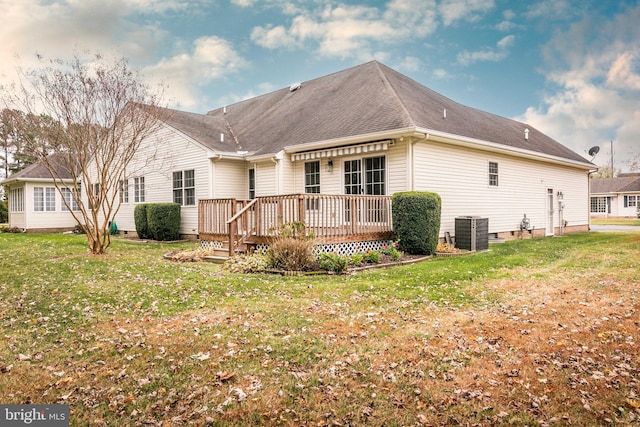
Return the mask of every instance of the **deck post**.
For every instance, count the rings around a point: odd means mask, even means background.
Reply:
[[[235,255],[235,244],[237,236],[237,228],[238,230],[237,220],[233,221],[229,224],[229,241],[228,245],[229,249],[229,257]],[[236,199],[232,199],[230,204],[231,209],[231,213],[230,218],[234,217],[236,213],[236,205],[237,207]]]
[[[302,223],[305,224],[305,228],[306,227],[305,218],[305,197],[303,194],[299,194],[298,197],[298,204],[297,217],[298,215],[297,221]]]

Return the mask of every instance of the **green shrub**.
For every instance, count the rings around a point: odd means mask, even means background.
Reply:
[[[359,266],[364,262],[364,258],[365,256],[364,252],[356,252],[350,256],[350,263],[355,266]]]
[[[134,213],[134,220],[136,231],[138,238],[143,239],[148,239],[152,238],[151,233],[150,235],[147,219],[147,204],[139,204],[135,206]]]
[[[381,255],[380,252],[373,250],[367,250],[364,254],[364,261],[368,263],[375,264],[379,263]]]
[[[147,205],[147,216],[148,232],[154,240],[164,241],[179,240],[180,218],[180,204],[176,203],[153,203]]]
[[[3,200],[0,200],[0,223],[4,223],[8,222],[8,210],[7,201]]]
[[[330,272],[341,273],[345,271],[347,267],[349,261],[349,257],[337,254],[338,253],[321,253],[319,257],[320,263],[320,268]]]
[[[389,258],[394,261],[398,261],[402,256],[403,252],[397,249],[396,244],[395,242],[393,245],[383,247],[380,252],[385,255],[390,257]]]
[[[441,199],[438,194],[426,192],[403,192],[394,194],[392,200],[393,228],[399,243],[399,249],[410,254],[421,254],[428,255],[433,253],[437,247],[441,215]]]

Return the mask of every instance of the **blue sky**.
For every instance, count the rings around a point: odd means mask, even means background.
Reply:
[[[524,1],[488,0],[393,0],[387,1],[267,0],[0,0],[0,83],[9,83],[17,66],[32,67],[35,54],[64,59],[83,49],[126,57],[153,82],[164,82],[171,106],[188,111],[201,112],[376,59],[460,103],[528,123],[585,156],[590,146],[600,145],[601,151],[593,162],[608,166],[612,140],[616,167],[627,171],[625,162],[640,154],[640,7],[637,1],[538,0]]]

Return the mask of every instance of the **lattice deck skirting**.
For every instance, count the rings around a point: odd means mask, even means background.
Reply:
[[[220,241],[204,240],[200,240],[200,244],[201,248],[206,249],[223,249],[224,247],[224,243]]]
[[[327,253],[336,253],[340,255],[352,255],[358,252],[365,252],[369,250],[379,251],[385,247],[389,246],[394,242],[390,240],[372,240],[374,241],[351,242],[315,245],[313,249],[314,254]],[[219,241],[201,240],[200,243],[201,247],[207,249],[223,249],[223,243]],[[259,253],[265,253],[268,248],[269,244],[257,244],[254,250]]]

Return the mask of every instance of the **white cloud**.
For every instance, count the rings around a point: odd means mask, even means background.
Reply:
[[[236,72],[246,65],[246,61],[235,51],[229,42],[219,37],[212,36],[199,38],[194,43],[192,53],[182,53],[167,59],[163,59],[156,64],[145,68],[144,72],[157,81],[167,85],[167,93],[171,99],[179,101],[181,107],[193,107],[205,102],[199,88],[216,80],[223,79],[227,74]]]
[[[625,160],[640,152],[640,51],[636,41],[640,39],[640,6],[636,6],[607,22],[598,17],[589,17],[553,37],[544,51],[547,65],[546,78],[554,89],[549,89],[539,107],[530,107],[519,119],[527,122],[552,136],[562,143],[582,154],[590,147],[596,145],[607,147],[609,141],[613,139],[616,156],[616,167],[621,167]],[[595,163],[608,164],[606,159],[596,157]]]
[[[117,49],[118,55],[143,60],[156,50],[158,44],[165,42],[167,34],[163,30],[151,25],[134,24],[126,19],[126,15],[130,10],[131,4],[123,2],[107,2],[71,0],[50,4],[41,0],[23,0],[19,2],[8,0],[0,0],[0,40],[3,40],[3,47],[0,51],[0,80],[5,82],[15,77],[15,69],[19,66],[26,68],[35,66],[35,53],[48,57],[66,60],[79,51],[103,52],[111,54]]]
[[[495,2],[492,0],[444,0],[439,4],[438,8],[445,26],[449,26],[459,21],[476,22],[482,15],[495,7]]]
[[[576,15],[583,10],[580,6],[585,6],[582,1],[575,3],[570,0],[544,0],[531,4],[528,8],[525,16],[530,19],[535,19],[539,18],[555,20],[562,19],[566,19]]]
[[[439,69],[434,69],[432,73],[435,78],[443,80],[449,79],[451,76],[448,71],[444,70],[445,69],[437,68]]]
[[[407,56],[397,64],[397,68],[401,71],[417,72],[422,70],[424,65],[422,61],[418,57],[412,56]]]
[[[382,9],[361,5],[350,5],[342,4],[335,6],[328,3],[318,9],[305,11],[297,11],[289,27],[264,25],[254,28],[251,34],[251,40],[258,45],[269,49],[284,48],[299,48],[311,44],[321,56],[345,58],[355,57],[361,60],[384,57],[388,54],[379,50],[380,47],[387,47],[407,40],[413,37],[423,37],[431,34],[437,29],[436,0],[392,0]]]
[[[498,62],[508,57],[509,55],[509,48],[513,46],[515,42],[515,35],[508,35],[498,41],[495,48],[488,48],[477,51],[469,51],[465,50],[457,55],[457,61],[461,64],[466,66],[476,62],[485,61]]]
[[[231,3],[241,7],[249,7],[253,6],[256,2],[256,0],[231,0]]]

